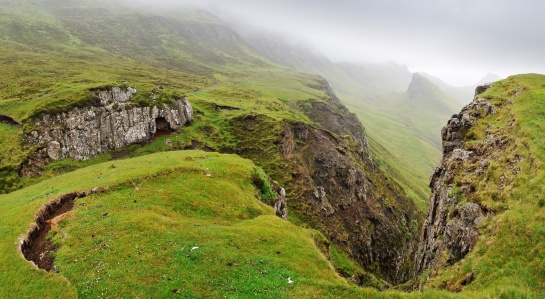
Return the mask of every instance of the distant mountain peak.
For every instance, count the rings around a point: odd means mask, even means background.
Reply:
[[[413,73],[412,79],[409,85],[407,92],[411,100],[417,100],[423,96],[428,97],[434,97],[439,98],[444,96],[440,88],[435,84],[428,79],[423,75],[419,73]]]

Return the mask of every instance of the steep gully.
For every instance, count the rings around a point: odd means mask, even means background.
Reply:
[[[463,150],[463,131],[470,127],[479,117],[495,113],[495,109],[486,99],[477,99],[450,120],[442,132],[444,157],[442,165],[436,169],[431,179],[432,195],[430,199],[430,206],[416,254],[415,267],[415,276],[427,269],[433,269],[439,265],[441,252],[445,250],[449,253],[449,263],[456,262],[470,252],[476,241],[478,234],[477,226],[490,212],[476,204],[466,204],[461,207],[453,217],[450,208],[456,204],[456,198],[451,195],[450,186],[443,186],[442,182],[449,176],[445,171],[450,163],[469,157],[472,153]],[[318,200],[315,213],[324,215],[327,223],[339,216],[347,221],[344,225],[357,227],[359,216],[351,214],[362,208],[357,208],[359,201],[375,203],[374,195],[365,190],[371,186],[364,182],[366,175],[357,168],[352,168],[350,161],[343,161],[344,157],[333,153],[324,141],[330,139],[334,144],[339,142],[332,136],[322,134],[320,130],[298,126],[283,132],[282,154],[288,159],[299,151],[296,140],[306,140],[313,135],[320,140],[313,151],[317,158],[316,162],[321,170],[307,178],[317,186],[312,193],[312,197]],[[27,235],[20,243],[20,249],[24,257],[39,268],[48,271],[55,271],[51,254],[56,248],[46,237],[50,230],[56,226],[58,222],[68,217],[68,212],[73,209],[75,200],[96,192],[92,191],[66,194],[44,206],[36,216],[36,222]],[[332,197],[327,201],[326,194],[339,192],[338,185],[335,190],[328,186],[331,176],[322,176],[323,171],[332,167],[338,170],[345,169],[349,171],[341,176],[348,178],[345,184],[355,187],[356,199],[342,204],[340,210]],[[364,251],[356,247],[349,247],[351,252],[357,252],[361,258],[369,254],[371,259],[363,263],[375,261],[385,263],[394,261],[386,255],[381,256],[375,247],[387,246],[392,253],[399,254],[395,249],[396,244],[374,244],[372,235],[370,241],[364,241],[368,232],[356,230],[358,238],[353,240],[353,244],[364,242],[368,245]],[[368,160],[368,149],[363,128],[357,126],[351,131],[359,142],[360,156]],[[285,191],[281,188],[276,191],[280,194],[274,207],[279,217],[286,218],[286,206]],[[406,261],[398,260],[389,271],[399,281],[408,277],[400,272]],[[395,223],[380,228],[384,223],[385,215],[378,218],[383,220],[374,222],[379,233],[395,233]],[[334,119],[316,119],[322,121],[331,131],[339,131],[340,127],[336,128]],[[329,105],[321,106],[315,105],[318,111],[332,116]],[[364,219],[369,217],[377,219],[366,207]],[[486,90],[488,86],[477,88],[476,96]],[[342,212],[348,208],[350,216]],[[363,183],[364,189],[356,189]],[[335,234],[328,236],[335,240]],[[327,233],[327,226],[322,228]],[[410,250],[403,254],[411,254]],[[449,217],[453,218],[446,224]]]
[[[415,279],[426,270],[430,270],[429,275],[433,275],[435,269],[446,264],[451,265],[461,260],[474,248],[479,236],[478,225],[495,212],[480,203],[466,202],[461,198],[470,198],[475,191],[475,187],[471,183],[458,185],[453,183],[456,174],[473,175],[475,180],[483,180],[491,160],[495,160],[494,154],[504,151],[509,140],[509,136],[486,130],[486,139],[468,148],[464,147],[467,131],[483,117],[496,114],[496,107],[488,100],[477,96],[492,86],[492,84],[477,87],[474,101],[464,107],[460,113],[452,116],[448,123],[442,130],[443,159],[440,166],[436,168],[430,179],[431,194],[429,208],[422,232],[415,261]],[[514,159],[511,169],[516,169],[516,164],[520,160]],[[462,285],[472,282],[471,276]]]

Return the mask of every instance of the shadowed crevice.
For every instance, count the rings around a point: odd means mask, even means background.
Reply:
[[[6,115],[4,115],[0,114],[0,123],[8,124],[9,125],[21,127],[21,124],[13,119],[13,118]]]

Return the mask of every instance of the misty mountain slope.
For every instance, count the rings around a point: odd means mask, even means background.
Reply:
[[[431,181],[432,189],[429,212],[425,223],[416,264],[420,288],[446,289],[469,297],[492,298],[540,298],[544,296],[545,266],[543,257],[545,250],[544,220],[545,215],[543,195],[544,179],[543,167],[545,150],[543,134],[543,122],[545,91],[545,75],[528,74],[513,76],[497,82],[491,87],[480,88],[475,100],[465,107],[448,122],[442,132],[444,156],[441,165],[436,169]]]
[[[420,74],[415,73],[406,92],[402,94],[388,106],[388,110],[398,115],[401,121],[409,127],[417,131],[422,136],[434,143],[439,147],[441,143],[438,129],[444,121],[461,108],[461,105],[452,98],[442,92],[440,88]]]
[[[358,119],[343,106],[324,79],[318,76],[301,73],[278,65],[259,55],[244,44],[237,34],[207,13],[195,9],[182,14],[147,11],[119,5],[77,1],[22,1],[11,3],[24,11],[29,4],[41,19],[11,11],[2,26],[16,30],[10,31],[0,49],[4,63],[0,104],[2,142],[0,152],[19,152],[12,160],[2,157],[2,193],[28,187],[51,178],[106,162],[134,158],[157,152],[187,149],[199,149],[239,155],[261,167],[286,190],[290,222],[319,230],[325,238],[317,237],[314,244],[328,257],[338,272],[355,284],[377,288],[406,281],[412,276],[417,229],[422,215],[398,184],[382,171],[370,156],[366,132]],[[96,156],[88,154],[87,149],[102,145],[103,137],[126,131],[132,136],[142,133],[131,129],[143,119],[151,121],[142,126],[144,138],[122,147],[110,147]],[[184,106],[195,117],[178,131],[169,125],[165,115],[159,116],[158,111],[175,111],[185,96],[192,107]],[[90,136],[89,126],[102,134]],[[4,242],[10,249],[14,241],[11,237]],[[62,150],[73,156],[60,159]],[[336,278],[325,282],[336,286]],[[69,252],[59,253],[59,261]]]
[[[376,64],[370,63],[365,65],[345,62],[334,63],[318,52],[304,45],[297,45],[274,33],[254,32],[240,24],[233,24],[234,28],[242,35],[246,42],[261,54],[279,64],[304,72],[320,75],[327,79],[335,90],[340,93],[347,93],[360,96],[369,105],[380,105],[389,100],[391,93],[405,91],[411,79],[411,74],[406,67],[393,63]]]
[[[483,85],[488,83],[492,83],[503,79],[496,74],[488,73],[477,83],[478,86]]]
[[[118,6],[108,9],[92,7],[87,7],[78,1],[62,0],[48,0],[44,4],[48,6],[49,10],[62,24],[70,29],[70,33],[86,43],[103,48],[111,52],[125,56],[159,67],[209,75],[222,69],[232,72],[234,65],[238,70],[244,65],[255,66],[265,61],[254,53],[244,44],[239,36],[223,24],[215,17],[197,9],[179,9],[159,16],[135,7],[127,9],[123,6]]]
[[[393,118],[390,114],[359,105],[347,103],[346,106],[357,114],[360,119],[365,120],[365,125],[368,132],[371,150],[374,160],[380,165],[381,169],[390,175],[398,181],[419,207],[424,211],[427,207],[427,198],[429,194],[429,188],[427,184],[429,180],[430,171],[436,166],[436,162],[440,160],[440,153],[435,144],[430,141],[419,136],[416,130],[408,127],[398,119]]]

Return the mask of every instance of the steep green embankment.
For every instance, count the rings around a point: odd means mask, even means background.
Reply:
[[[132,159],[103,163],[70,173],[0,197],[0,270],[0,298],[11,298],[172,297],[216,297],[231,296],[244,297],[263,296],[272,298],[316,296],[323,297],[349,296],[356,291],[335,273],[329,262],[316,246],[314,240],[324,239],[318,232],[300,228],[275,216],[272,208],[259,201],[259,192],[252,183],[256,168],[252,162],[233,155],[223,155],[198,151],[183,151],[154,154]],[[42,205],[64,194],[95,189],[103,191],[75,201],[75,209],[49,235],[53,243],[61,247],[56,254],[55,267],[59,274],[38,270],[20,255],[18,240],[26,233]],[[288,277],[295,282],[288,284]]]
[[[543,171],[545,160],[544,132],[545,94],[545,76],[530,74],[510,77],[494,84],[492,88],[481,94],[454,119],[450,121],[443,134],[446,157],[434,176],[434,192],[417,263],[418,271],[424,271],[423,278],[430,277],[426,282],[422,281],[423,289],[445,289],[461,293],[462,297],[489,298],[540,298],[544,297],[545,275],[545,221],[545,201],[543,197],[545,186],[545,175]]]
[[[441,148],[440,129],[451,116],[462,108],[461,104],[456,103],[456,101],[441,91],[441,89],[419,73],[415,73],[406,91],[400,95],[389,104],[387,109],[392,113],[397,115],[401,122],[405,123],[410,130],[415,131],[421,136],[434,144],[437,148]]]

